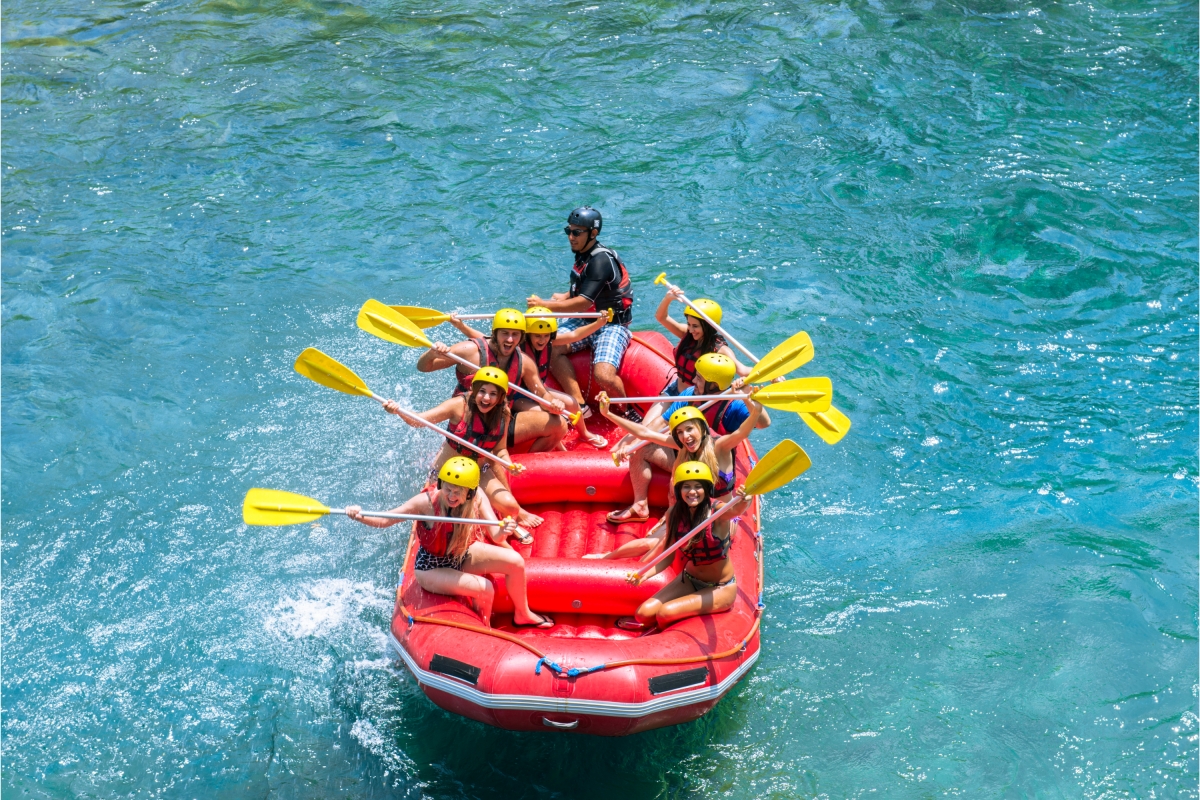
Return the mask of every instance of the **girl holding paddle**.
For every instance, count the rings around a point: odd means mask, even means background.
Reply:
[[[470,331],[468,340],[449,346],[440,342],[433,342],[429,351],[418,358],[417,369],[423,373],[454,366],[457,383],[454,396],[467,393],[475,371],[447,356],[452,354],[478,367],[495,367],[505,373],[508,379],[507,402],[513,412],[506,435],[507,447],[532,440],[529,452],[540,452],[554,449],[566,434],[567,426],[561,415],[563,404],[558,398],[552,397],[541,381],[537,367],[522,351],[521,346],[526,330],[526,321],[522,313],[514,309],[501,309],[494,314],[491,335],[486,337],[451,317],[451,321],[465,333]],[[552,412],[513,391],[514,386],[520,386],[550,402]]]
[[[505,398],[509,387],[507,374],[495,367],[483,367],[474,374],[468,393],[453,397],[424,412],[403,412],[399,404],[391,399],[384,404],[385,410],[398,416],[413,428],[420,426],[407,417],[415,416],[435,424],[447,422],[451,433],[503,459],[508,460],[507,434],[512,416]],[[492,469],[490,461],[481,465],[483,492],[500,513],[514,517],[521,526],[536,527],[543,522],[543,518],[521,509],[509,488],[506,475],[500,470]],[[442,446],[434,465],[435,474],[448,460],[460,455],[475,459],[477,454],[461,445],[448,441]],[[532,536],[519,528],[522,544],[532,543]]]
[[[672,557],[661,560],[644,575],[631,577],[638,583],[665,570],[679,557],[685,564],[680,576],[640,605],[633,618],[618,618],[616,625],[628,630],[642,630],[655,627],[661,630],[684,618],[727,611],[733,606],[737,593],[734,567],[729,555],[733,532],[732,518],[746,510],[751,503],[743,487],[738,489],[728,503],[714,505],[714,476],[708,465],[698,461],[684,461],[674,471],[674,503],[663,520],[654,529],[653,547],[643,560],[654,557],[719,510],[723,513],[698,533]]]
[[[634,502],[629,508],[608,514],[607,520],[614,524],[646,521],[649,517],[648,496],[653,466],[669,472],[685,460],[703,460],[718,479],[716,496],[721,497],[733,490],[733,465],[735,448],[755,429],[769,426],[770,420],[762,405],[753,399],[728,401],[712,407],[712,421],[700,409],[681,403],[669,410],[669,432],[655,430],[645,425],[631,422],[610,412],[606,394],[599,398],[601,413],[632,436],[650,442],[651,446],[636,451],[630,459],[630,477],[634,492]],[[732,359],[716,354],[707,354],[697,361],[701,379],[720,391],[727,389],[735,382],[736,366]],[[645,540],[633,540],[609,556],[616,558],[637,555],[639,547],[646,547]]]
[[[507,517],[489,542],[483,540],[476,525],[414,521],[414,534],[420,542],[413,570],[417,583],[428,592],[469,598],[485,626],[490,627],[495,590],[487,574],[504,574],[506,587],[515,605],[513,624],[518,627],[551,628],[555,623],[549,616],[533,614],[527,603],[524,559],[507,544],[507,537],[516,533],[517,527],[511,517]],[[453,457],[443,463],[437,474],[437,483],[388,513],[423,515],[480,520],[498,520],[485,494],[478,493],[482,470],[477,463],[465,457]],[[370,527],[382,528],[396,524],[399,520],[363,515],[360,506],[348,506],[345,515]]]
[[[694,384],[696,376],[695,364],[700,357],[709,353],[719,353],[731,359],[736,366],[737,374],[743,376],[749,374],[750,368],[737,361],[733,351],[717,330],[689,306],[685,306],[683,323],[669,316],[669,307],[673,301],[684,302],[682,289],[672,288],[664,296],[656,312],[656,320],[680,341],[674,351],[676,376],[663,390],[664,394],[675,395]],[[722,318],[722,310],[719,304],[709,299],[699,299],[694,302],[708,317],[719,325]]]
[[[573,366],[565,354],[565,349],[575,342],[583,340],[607,324],[607,318],[601,317],[576,329],[560,332],[557,318],[528,317],[528,315],[553,313],[546,307],[531,307],[526,312],[526,335],[520,346],[522,353],[534,364],[543,387],[553,368],[555,376],[566,391],[547,390],[547,397],[561,402],[566,410],[574,414],[583,407],[582,396]],[[588,432],[584,416],[579,416],[576,426],[580,439],[597,448],[608,446],[607,438]],[[450,322],[469,339],[480,339],[484,335],[451,313]],[[513,407],[519,412],[537,408],[531,401],[518,397]],[[523,387],[532,391],[534,387],[522,383]],[[560,441],[558,447],[565,450]]]

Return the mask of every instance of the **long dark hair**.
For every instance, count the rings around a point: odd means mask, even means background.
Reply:
[[[674,486],[675,502],[669,511],[667,516],[666,547],[674,544],[678,537],[679,523],[683,520],[687,520],[687,530],[690,530],[711,514],[713,484],[708,481],[700,481],[704,489],[704,500],[693,509],[686,504],[682,497],[681,482]]]
[[[466,410],[464,416],[467,430],[470,430],[473,417],[478,414],[483,420],[485,429],[489,431],[498,430],[507,431],[510,414],[506,395],[499,387],[484,381],[472,382],[471,390],[467,395]],[[481,411],[476,402],[476,397],[483,385],[491,385],[502,392],[497,406],[487,413]],[[501,442],[506,441],[502,436]]]
[[[725,344],[724,340],[713,327],[708,322],[695,316],[703,331],[697,352],[698,356],[716,352],[719,347]]]

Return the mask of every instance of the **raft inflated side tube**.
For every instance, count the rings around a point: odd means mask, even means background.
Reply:
[[[629,396],[645,396],[656,395],[667,383],[674,369],[674,362],[669,359],[675,347],[658,331],[639,331],[627,348],[619,373]],[[587,402],[594,405],[596,394],[602,389],[594,379],[589,382],[592,359],[592,351],[585,350],[569,355],[581,388]],[[644,340],[653,346],[653,351],[639,340]]]
[[[642,603],[679,576],[679,566],[673,565],[644,583],[634,586],[626,580],[627,574],[637,567],[637,561],[628,559],[612,560],[560,558],[531,558],[526,560],[526,586],[530,608],[551,612],[622,616],[632,615]],[[513,606],[501,575],[489,575],[495,586],[494,613],[510,613]]]
[[[514,456],[515,461],[525,466],[524,473],[509,475],[511,491],[522,506],[549,503],[568,503],[627,504],[633,502],[633,492],[627,463],[615,467],[607,450],[580,450],[568,452],[528,453]],[[669,480],[666,474],[655,469],[652,477],[649,498],[651,506],[660,508],[667,506]]]

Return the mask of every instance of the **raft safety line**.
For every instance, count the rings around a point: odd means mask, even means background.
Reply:
[[[535,674],[540,675],[543,664],[554,673],[572,678],[613,668],[637,665],[676,665],[692,663],[704,663],[723,659],[743,651],[759,629],[765,604],[763,600],[764,574],[761,534],[755,530],[756,547],[760,554],[758,561],[758,578],[759,596],[755,605],[754,620],[749,630],[738,645],[720,653],[672,659],[629,659],[605,663],[584,669],[572,668],[565,670],[540,650],[519,637],[497,630],[459,622],[428,617],[416,617],[411,614],[401,599],[404,575],[413,556],[414,532],[410,531],[400,582],[397,588],[397,603],[411,630],[417,622],[453,627],[503,639],[524,649],[539,657],[535,667]],[[396,644],[413,672],[426,672],[415,665],[394,635],[389,630],[389,635]],[[757,650],[749,662],[757,661]],[[755,497],[756,505],[760,498]]]
[[[640,718],[675,708],[718,700],[754,666],[761,652],[757,650],[752,653],[718,684],[668,693],[648,701],[637,703],[566,698],[554,696],[494,694],[482,691],[457,679],[422,669],[405,649],[393,633],[389,632],[389,640],[411,673],[420,685],[446,693],[479,707],[495,710],[517,710],[556,713],[570,713],[623,718]]]
[[[668,356],[654,346],[638,337],[636,332],[631,333],[631,339],[661,358],[674,368],[675,361],[673,356]]]

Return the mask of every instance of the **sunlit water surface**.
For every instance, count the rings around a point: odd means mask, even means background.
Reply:
[[[3,16],[3,795],[7,797],[775,797],[1197,797],[1197,9],[1194,3],[846,2],[523,4],[221,0],[11,0]],[[567,209],[586,202],[604,210],[606,236],[635,274],[638,327],[653,327],[657,272],[723,304],[731,331],[758,352],[804,328],[818,349],[805,374],[830,375],[855,428],[838,447],[825,446],[796,418],[779,418],[758,444],[794,437],[813,454],[813,470],[769,499],[764,654],[748,678],[702,721],[621,740],[505,733],[438,711],[388,652],[386,633],[404,533],[330,520],[311,526],[250,529],[240,523],[240,498],[254,484],[303,492],[332,503],[393,504],[415,490],[435,444],[362,401],[319,388],[290,371],[296,353],[315,344],[355,368],[376,390],[423,408],[446,395],[449,376],[417,376],[415,357],[355,330],[354,313],[364,299],[481,311],[564,288],[570,259],[561,230]]]

